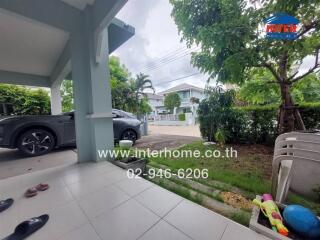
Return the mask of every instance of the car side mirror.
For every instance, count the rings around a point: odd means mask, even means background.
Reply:
[[[69,114],[71,120],[74,120],[74,112],[73,112]]]

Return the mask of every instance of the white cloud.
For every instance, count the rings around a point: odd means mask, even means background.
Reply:
[[[150,76],[155,86],[157,91],[159,91],[185,82],[194,85],[204,87],[209,76],[201,74],[188,78],[168,83],[168,81],[196,73],[198,70],[190,65],[191,55],[186,53],[187,46],[180,41],[180,37],[178,34],[178,29],[170,15],[172,8],[168,0],[130,0],[119,13],[117,17],[136,28],[136,34],[113,54],[119,56],[121,60],[128,68],[131,73],[136,74],[142,71]],[[173,59],[178,56],[180,58],[175,61],[165,64],[159,62],[159,58],[166,56],[176,50],[179,50],[169,59]],[[149,66],[156,63],[153,69]]]
[[[135,74],[141,72],[149,74],[158,92],[171,87],[185,82],[197,86],[204,87],[209,76],[201,74],[177,81],[169,82],[168,81],[193,74],[199,70],[191,66],[190,61],[191,56],[189,54],[167,64],[159,64],[159,58],[168,55],[168,53],[178,50],[177,56],[182,56],[187,48],[185,43],[181,42],[177,27],[174,22],[171,16],[172,7],[168,0],[130,0],[119,13],[117,17],[129,24],[135,27],[136,33],[137,34],[120,47],[114,54],[120,57],[121,61],[128,67],[129,71]],[[314,65],[314,58],[308,56],[303,62],[299,70],[302,74]],[[151,65],[157,63],[157,68],[151,71]]]

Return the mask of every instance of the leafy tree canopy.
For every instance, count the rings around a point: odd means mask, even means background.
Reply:
[[[42,89],[31,89],[26,87],[6,84],[0,84],[0,103],[12,104],[13,108],[13,114],[20,115],[37,115],[50,114],[50,100],[48,92]]]
[[[62,111],[65,112],[69,112],[74,110],[74,103],[73,86],[73,82],[70,80],[64,80],[61,85],[61,91],[60,89],[62,101]]]
[[[320,7],[319,0],[249,0],[169,0],[173,6],[172,14],[179,30],[182,34],[182,38],[190,47],[194,44],[201,46],[201,51],[192,55],[192,63],[202,71],[209,74],[220,82],[242,84],[249,79],[251,70],[257,68],[267,69],[272,75],[272,81],[280,86],[282,103],[279,118],[278,132],[292,131],[296,128],[304,129],[303,122],[292,98],[291,91],[292,85],[310,74],[319,70],[320,66],[319,58],[320,40]],[[263,21],[276,13],[285,13],[298,18],[300,22],[296,39],[292,41],[288,40],[269,40],[264,37],[265,27]],[[310,55],[314,55],[314,62],[308,71],[299,74],[297,70],[303,59]]]
[[[178,94],[179,93],[170,93],[166,95],[164,101],[165,108],[171,112],[173,112],[173,111],[175,107],[180,107],[181,104],[181,100]]]
[[[153,90],[152,82],[147,75],[143,74],[138,74],[135,79],[132,78],[130,73],[125,66],[126,65],[121,64],[119,57],[111,56],[109,59],[110,79],[110,83],[112,96],[112,107],[134,113],[147,113],[152,111],[151,107],[148,104],[146,99],[144,99],[144,90],[149,88]],[[73,110],[73,96],[72,81],[65,80],[62,84],[61,93],[62,97],[63,109],[64,112]]]
[[[241,87],[238,94],[238,98],[250,104],[264,105],[273,104],[278,104],[281,98],[280,93],[279,87],[275,84],[268,84],[268,83],[272,77],[271,73],[266,71],[260,70],[255,70],[251,75],[250,80],[246,81]],[[292,85],[292,96],[295,102],[297,103],[320,102],[320,78],[315,75],[316,74],[311,74],[300,81]]]
[[[109,64],[110,74],[111,80],[115,80],[125,82],[130,78],[130,74],[128,70],[124,65],[120,63],[120,59],[118,57],[112,56],[109,59]]]
[[[133,107],[133,112],[137,113],[138,116],[143,113],[148,113],[144,110],[146,110],[146,105],[144,102],[147,98],[147,97],[144,91],[147,89],[151,90],[155,92],[152,82],[149,77],[148,75],[141,73],[136,75],[136,78],[130,81],[130,87],[132,92],[135,97],[134,98],[136,105],[137,106]]]
[[[287,57],[287,67],[291,68],[294,63],[300,63],[306,56],[315,54],[315,50],[319,49],[320,37],[320,26],[319,22],[320,14],[320,9],[319,0],[289,0],[285,1],[275,0],[250,1],[244,0],[170,0],[174,8],[172,14],[182,35],[182,39],[186,41],[189,46],[193,44],[199,44],[202,48],[202,52],[193,54],[193,63],[203,71],[218,77],[218,80],[222,82],[241,83],[247,78],[246,71],[252,67],[263,67],[271,70],[277,71],[279,60],[285,54]],[[302,26],[298,35],[298,39],[294,41],[274,41],[268,40],[263,36],[264,27],[263,20],[278,12],[284,12],[300,19]]]
[[[139,112],[143,114],[147,113],[151,113],[152,111],[152,109],[148,102],[148,99],[147,98],[143,98],[140,103],[140,107]]]

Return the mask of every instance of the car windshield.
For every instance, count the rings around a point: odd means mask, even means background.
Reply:
[[[114,109],[113,108],[112,113],[117,115],[121,117],[128,118],[135,118],[137,117],[133,114],[122,110]],[[63,113],[60,115],[69,116],[73,116],[74,114],[73,110],[72,112],[69,112]]]
[[[116,109],[114,109],[113,112],[114,113],[122,117],[127,118],[136,118],[136,116],[134,114],[120,110]]]

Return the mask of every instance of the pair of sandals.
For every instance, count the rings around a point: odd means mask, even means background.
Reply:
[[[28,237],[32,234],[37,231],[45,225],[49,219],[49,215],[45,214],[38,217],[32,218],[21,223],[16,227],[13,233],[1,240],[22,240]],[[38,191],[44,191],[48,189],[50,185],[46,184],[40,184],[36,186],[36,187],[28,189],[25,194],[26,197],[32,197],[36,195]],[[0,201],[0,212],[4,211],[13,205],[14,201],[12,198],[11,198],[4,200]]]
[[[27,190],[24,195],[25,195],[26,198],[30,198],[35,196],[39,193],[37,192],[47,191],[45,190],[49,189],[49,186],[50,185],[41,183],[36,186],[28,189]]]

